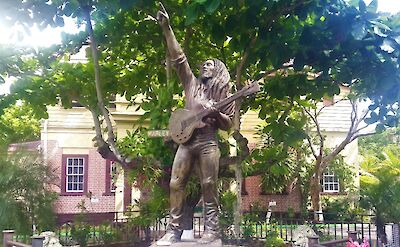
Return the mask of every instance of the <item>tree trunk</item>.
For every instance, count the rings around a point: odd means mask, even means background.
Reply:
[[[323,221],[322,208],[322,207],[320,199],[320,174],[317,170],[310,179],[310,193],[312,205],[312,209],[314,214],[314,221],[319,222],[319,221]]]
[[[240,238],[240,229],[242,214],[241,210],[242,208],[242,174],[241,159],[238,159],[235,165],[236,190],[236,201],[234,215],[234,224],[235,236],[238,241]],[[240,132],[240,111],[242,99],[238,99],[235,103],[234,127],[234,131]],[[236,147],[235,154],[237,156],[239,156],[238,151],[238,140],[236,140],[235,143],[235,149]]]

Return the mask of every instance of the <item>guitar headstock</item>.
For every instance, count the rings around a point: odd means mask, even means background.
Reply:
[[[257,81],[254,81],[248,85],[247,85],[240,91],[243,91],[243,96],[248,96],[256,93],[260,91],[260,87]]]

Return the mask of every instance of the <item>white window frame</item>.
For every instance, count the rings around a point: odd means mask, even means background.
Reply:
[[[327,170],[329,171],[327,171],[323,173],[322,184],[322,188],[324,193],[336,193],[340,192],[340,183],[339,179],[335,174],[334,172]]]
[[[111,193],[117,192],[116,191],[116,187],[117,189],[116,183],[117,182],[113,180],[114,176],[117,176],[117,163],[113,161],[110,161],[110,181],[109,188]]]
[[[66,181],[65,186],[65,191],[67,192],[76,193],[80,193],[84,192],[85,180],[85,165],[86,167],[85,158],[83,157],[67,157],[66,160],[66,175],[65,177]],[[82,189],[73,189],[74,185],[75,184],[76,184],[78,188],[80,183],[82,185]],[[69,189],[69,184],[72,184],[72,189]],[[80,165],[80,160],[82,160],[82,165]],[[77,173],[75,173],[75,168],[77,168]],[[71,172],[68,171],[71,166]],[[69,179],[70,177],[72,181],[68,181]],[[79,181],[80,176],[81,177],[81,181]],[[81,173],[80,171],[80,167],[82,171]],[[76,161],[79,163],[74,163]]]

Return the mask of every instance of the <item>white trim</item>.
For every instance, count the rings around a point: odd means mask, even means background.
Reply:
[[[66,174],[65,178],[66,180],[65,187],[65,191],[68,192],[84,192],[84,186],[85,180],[84,182],[85,176],[85,158],[81,157],[75,157],[71,156],[66,158]],[[69,173],[68,169],[69,167],[69,160],[73,160],[71,161],[74,162],[74,159],[81,160],[82,160],[82,173],[79,173],[79,168],[81,167],[78,160],[78,164],[76,164],[72,163],[72,173]],[[76,184],[78,188],[79,183],[80,184],[82,185],[82,189],[68,189],[68,185],[72,183],[72,187],[75,183]],[[68,179],[70,177],[74,178],[74,176],[77,176],[79,180],[79,177],[82,177],[82,181],[76,181],[69,182]],[[78,173],[74,173],[74,168],[78,168]]]
[[[340,183],[338,177],[332,172],[328,171],[323,173],[322,184],[322,191],[326,193],[335,193],[340,192]]]
[[[117,171],[117,166],[116,162],[112,161],[110,161],[110,175],[109,173],[110,178],[109,185],[108,184],[110,192],[112,193],[116,192],[116,188],[117,188],[116,184],[113,179],[113,175],[115,175],[116,177]],[[113,172],[113,168],[115,169],[115,173]]]

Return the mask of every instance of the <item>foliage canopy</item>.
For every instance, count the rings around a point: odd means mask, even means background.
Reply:
[[[379,122],[377,128],[381,130],[386,126],[395,126],[398,122],[398,106],[400,78],[398,57],[400,50],[400,15],[392,16],[377,13],[377,1],[373,0],[368,6],[362,1],[326,0],[309,1],[305,0],[251,0],[245,1],[211,0],[175,1],[163,1],[170,14],[176,36],[180,41],[193,68],[209,57],[216,57],[225,62],[238,90],[249,80],[262,79],[262,90],[255,99],[243,102],[241,113],[254,108],[265,123],[260,131],[272,140],[253,156],[261,163],[271,164],[271,160],[281,161],[288,158],[289,150],[299,150],[307,134],[305,130],[306,118],[300,112],[304,107],[313,108],[312,100],[318,101],[325,96],[331,96],[339,92],[339,85],[346,85],[352,88],[353,97],[369,98],[372,102],[370,109],[374,111],[366,120],[368,124]],[[89,34],[83,32],[75,36],[64,35],[63,44],[33,52],[28,56],[0,53],[0,75],[14,74],[18,79],[11,89],[10,95],[0,97],[0,110],[17,99],[23,99],[33,107],[33,112],[39,116],[46,117],[46,105],[53,105],[61,102],[64,107],[70,108],[75,100],[93,112],[95,119],[104,114],[98,102],[109,106],[116,94],[122,95],[133,104],[140,97],[140,106],[146,113],[142,116],[149,122],[149,129],[162,129],[166,127],[172,109],[182,104],[182,89],[174,75],[170,75],[165,68],[167,55],[160,28],[153,18],[159,7],[155,1],[117,1],[63,0],[38,2],[34,0],[8,1],[0,3],[5,19],[13,23],[19,22],[27,26],[37,23],[41,26],[62,26],[65,17],[75,17],[78,24],[94,22],[94,36],[97,49],[87,49],[88,63],[66,63],[63,54],[72,54],[87,43]],[[125,148],[125,157],[146,154],[169,163],[171,155],[164,155],[169,150],[154,148],[161,143],[146,142],[142,150]],[[98,80],[104,102],[94,95],[97,66],[100,70]],[[276,175],[286,176],[287,166],[266,169]],[[132,134],[119,145],[126,148],[138,143]],[[140,135],[140,131],[130,133]]]

